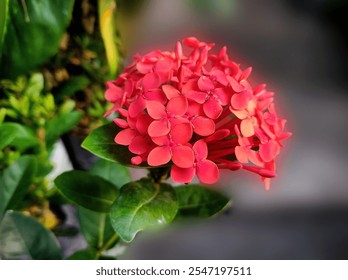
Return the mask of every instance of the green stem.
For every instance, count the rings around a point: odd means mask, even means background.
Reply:
[[[115,234],[117,233],[113,234],[109,240],[98,250],[97,254],[97,258],[98,260],[101,255],[102,255],[103,251],[110,249],[110,248],[118,239],[119,238],[117,234]]]

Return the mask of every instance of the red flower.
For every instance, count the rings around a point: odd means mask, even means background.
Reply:
[[[114,137],[117,144],[127,146],[134,155],[130,163],[137,165],[145,162],[151,166],[171,166],[171,176],[174,181],[188,183],[196,175],[202,183],[215,183],[219,176],[219,169],[237,170],[242,169],[261,175],[268,189],[270,178],[275,176],[275,160],[282,146],[281,142],[290,136],[290,132],[284,132],[285,120],[278,118],[273,101],[274,93],[267,91],[264,84],[253,88],[249,80],[252,68],[250,67],[242,71],[237,63],[229,59],[224,46],[217,55],[209,53],[214,45],[201,42],[194,37],[183,39],[184,48],[192,50],[186,54],[180,42],[177,43],[173,52],[153,51],[143,56],[135,55],[133,64],[127,67],[116,81],[108,82],[105,97],[114,106],[107,112],[107,116],[116,111],[120,117],[115,119],[114,123],[123,129]]]

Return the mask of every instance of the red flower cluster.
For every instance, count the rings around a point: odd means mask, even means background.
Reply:
[[[292,134],[283,131],[286,120],[278,119],[273,102],[273,92],[267,91],[264,84],[253,87],[248,80],[252,68],[242,71],[238,64],[229,59],[224,46],[217,55],[209,53],[214,45],[198,41],[195,37],[183,39],[183,45],[190,49],[190,54],[184,54],[181,42],[177,43],[174,52],[153,51],[143,56],[135,56],[132,64],[126,68],[116,81],[107,82],[108,89],[105,94],[106,99],[114,104],[106,115],[116,112],[121,116],[114,120],[115,124],[123,129],[115,137],[115,143],[127,146],[134,156],[131,160],[131,164],[138,165],[144,162],[151,166],[171,165],[171,177],[175,182],[189,183],[196,174],[201,183],[215,183],[219,176],[219,169],[228,169],[233,170],[244,169],[259,174],[266,182],[266,188],[268,188],[270,179],[275,176],[275,158],[279,153],[282,141]]]

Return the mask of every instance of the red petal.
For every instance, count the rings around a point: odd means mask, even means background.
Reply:
[[[200,90],[208,92],[214,89],[215,88],[214,84],[211,80],[211,79],[205,76],[201,76],[198,81],[198,86]]]
[[[243,92],[235,94],[231,97],[231,103],[233,107],[233,108],[238,110],[247,108],[248,104],[251,98],[251,94],[248,92],[247,91],[243,91]]]
[[[189,47],[197,48],[199,47],[199,43],[200,43],[198,39],[194,37],[188,37],[183,40],[183,44],[184,44]]]
[[[170,130],[169,123],[167,119],[162,120],[154,121],[149,125],[148,130],[148,134],[152,137],[158,137],[163,136],[168,134]]]
[[[221,140],[225,138],[231,134],[229,133],[231,133],[229,129],[221,129],[219,130],[218,130],[212,135],[206,138],[205,137],[206,142],[220,141]]]
[[[228,81],[224,72],[220,70],[216,69],[215,69],[211,71],[210,74],[212,76],[221,84],[225,86],[228,84]]]
[[[172,159],[173,163],[179,167],[184,168],[188,168],[193,166],[194,160],[194,154],[192,148],[191,148],[187,146],[176,146],[172,148]]]
[[[159,59],[155,66],[154,71],[157,72],[155,71],[167,72],[172,68],[173,64],[173,60],[167,57],[162,57],[164,58]]]
[[[124,93],[122,89],[116,86],[111,83],[108,83],[109,88],[106,90],[105,95],[105,99],[110,102],[115,103],[121,103],[123,95],[123,93]]]
[[[134,138],[139,134],[133,129],[128,128],[121,131],[117,134],[114,140],[117,144],[124,145],[129,145]]]
[[[240,146],[236,146],[235,149],[235,153],[237,160],[241,163],[248,163],[248,153],[246,149],[246,148]]]
[[[216,119],[221,115],[222,111],[222,106],[213,98],[209,98],[209,100],[203,104],[203,109],[206,116],[212,119]]]
[[[259,153],[262,159],[266,162],[268,162],[272,160],[276,157],[279,152],[279,146],[274,140],[270,140],[268,143],[260,145]]]
[[[146,103],[143,97],[139,96],[134,102],[129,105],[129,109],[128,110],[129,116],[133,118],[137,117],[139,113],[140,113],[145,109],[146,105]]]
[[[215,125],[214,121],[208,118],[201,116],[199,116],[192,121],[192,123],[194,127],[194,132],[201,136],[207,136],[212,134],[215,130]]]
[[[181,95],[179,96],[171,98],[167,105],[167,112],[173,115],[180,116],[184,115],[186,113],[188,106],[188,102],[186,97]]]
[[[193,145],[193,149],[195,154],[196,160],[199,161],[206,159],[208,155],[208,150],[207,143],[202,139],[200,140],[199,140]]]
[[[172,141],[177,144],[185,144],[189,142],[191,140],[192,136],[192,128],[190,124],[188,123],[182,123],[172,127],[171,131]]]
[[[166,96],[169,100],[172,98],[180,95],[180,91],[174,87],[170,85],[164,85],[163,84],[162,89]]]
[[[164,135],[166,136],[154,137],[151,138],[154,143],[159,146],[169,146],[170,144],[170,140],[168,136],[169,135]]]
[[[255,134],[254,127],[253,119],[251,118],[247,118],[243,120],[242,120],[240,125],[241,131],[244,137],[250,137],[254,135]]]
[[[186,168],[181,168],[175,165],[174,164],[171,170],[171,177],[173,181],[180,183],[189,183],[193,178],[195,174],[195,169],[194,167]]]
[[[227,105],[230,101],[230,96],[226,90],[221,88],[216,88],[213,93],[215,97],[219,100],[222,105]]]
[[[147,139],[143,136],[136,136],[132,141],[129,146],[129,150],[133,153],[139,155],[144,153],[147,152],[150,147],[148,139]]]
[[[153,89],[144,93],[145,98],[149,101],[156,101],[162,103],[160,104],[165,104],[167,102],[167,98],[166,97],[161,89]]]
[[[146,74],[150,72],[153,68],[154,64],[152,63],[150,63],[138,62],[136,65],[137,70],[141,73],[144,74]]]
[[[142,83],[144,90],[145,91],[156,88],[158,88],[160,84],[160,80],[158,75],[155,73],[149,73],[145,75],[142,81]]]
[[[141,114],[141,116],[140,114],[136,120],[135,126],[139,133],[143,135],[147,134],[148,132],[148,128],[150,124],[151,124],[153,120],[149,115]]]
[[[150,152],[147,158],[147,161],[150,166],[158,166],[163,165],[169,162],[171,158],[171,154],[169,149],[170,148],[166,146],[164,147],[157,147],[150,151]]]
[[[203,104],[206,100],[206,98],[207,94],[205,92],[195,91],[186,91],[185,96],[189,99],[193,100],[200,104]]]
[[[203,183],[210,184],[212,184],[218,181],[219,175],[219,171],[217,165],[213,162],[209,160],[206,160],[202,161],[197,164],[196,171],[198,179]]]
[[[227,78],[229,82],[229,83],[234,91],[236,92],[240,92],[245,89],[244,88],[244,87],[239,84],[239,82],[238,82],[233,78],[231,76],[227,76]]]
[[[127,122],[128,121],[123,120],[125,119],[115,118],[114,121],[114,123],[118,126],[122,128],[128,128],[129,126]]]
[[[154,119],[160,119],[167,116],[166,109],[164,105],[159,102],[155,101],[147,101],[146,104],[147,111],[150,116]]]

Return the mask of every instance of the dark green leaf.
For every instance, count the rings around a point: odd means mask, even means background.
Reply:
[[[137,232],[162,225],[171,223],[177,212],[178,206],[173,188],[170,185],[162,183],[155,183],[149,179],[142,179],[135,182],[131,182],[125,185],[121,188],[119,196],[113,205],[110,212],[111,222],[114,229],[123,240],[130,243],[134,238]]]
[[[115,233],[111,225],[109,214],[105,213],[100,213],[88,210],[83,208],[79,208],[78,213],[80,227],[83,234],[86,240],[92,248],[93,247],[99,249],[103,247],[115,234]]]
[[[98,253],[96,249],[92,248],[88,248],[75,252],[75,253],[66,259],[70,260],[97,260],[98,258]]]
[[[78,111],[72,111],[74,112],[64,113],[59,115],[51,120],[47,123],[46,132],[46,140],[48,144],[47,145],[49,146],[53,144],[59,137],[60,136],[69,131],[75,126],[77,125],[80,120],[82,116],[82,113]]]
[[[7,25],[7,31],[4,39],[2,51],[2,57],[0,67],[0,77],[6,77],[13,78],[19,75],[24,74],[45,62],[57,52],[61,38],[70,21],[74,2],[73,0],[47,1],[40,0],[20,1],[9,1],[9,9]]]
[[[41,224],[33,218],[22,214],[18,212],[8,211],[5,215],[0,225],[0,257],[4,259],[34,259],[38,260],[47,259],[60,259],[62,258],[60,249],[58,243],[53,234],[49,231]]]
[[[4,122],[0,127],[0,135],[2,130],[7,131],[5,130],[10,130],[15,131],[15,133],[14,137],[7,145],[9,144],[14,147],[18,149],[19,151],[23,151],[31,147],[35,146],[39,144],[38,139],[32,131],[28,128],[24,126],[17,123],[8,122]],[[1,143],[1,139],[0,137],[0,141]]]
[[[3,41],[6,33],[7,27],[8,12],[9,0],[4,0],[0,1],[0,60],[1,62],[1,57]]]
[[[120,188],[131,180],[129,171],[126,167],[117,163],[100,159],[94,164],[94,165],[90,171],[91,173],[99,176],[107,180],[113,184],[118,188]]]
[[[28,191],[28,188],[33,181],[36,169],[36,159],[32,156],[23,156],[18,159],[11,165],[2,172],[0,174],[0,220],[6,210],[15,208],[17,204],[21,202],[23,198]]]
[[[88,86],[90,82],[90,80],[85,76],[74,76],[76,77],[72,77],[67,81],[63,83],[57,88],[56,87],[53,91],[54,96],[55,94],[55,100],[60,101],[64,101],[62,100],[66,97],[70,97],[71,96],[78,91],[82,90]]]
[[[208,217],[216,214],[226,208],[226,206],[230,203],[230,199],[218,192],[210,189],[207,189],[199,185],[184,185],[175,188],[174,187],[179,206],[179,211],[178,215],[184,216],[199,217]]]
[[[55,184],[62,194],[75,203],[80,206],[88,209],[93,211],[102,212],[108,212],[112,204],[118,196],[118,190],[111,183],[100,177],[95,175],[89,174],[88,172],[75,170],[63,173],[55,179]]]
[[[114,141],[115,136],[121,129],[113,123],[109,123],[100,127],[96,129],[83,141],[82,146],[84,148],[90,152],[103,159],[119,163],[127,166],[136,167],[151,167],[144,164],[137,166],[131,164],[131,159],[134,155],[128,149],[128,147],[116,144]]]

